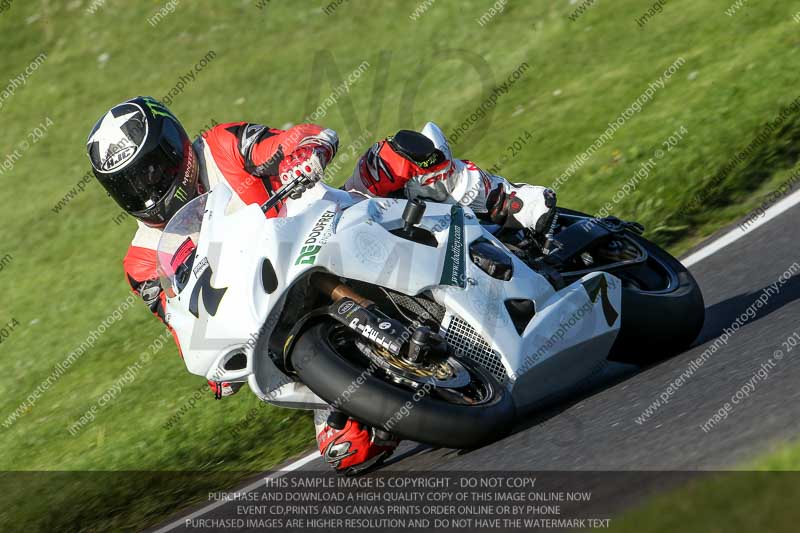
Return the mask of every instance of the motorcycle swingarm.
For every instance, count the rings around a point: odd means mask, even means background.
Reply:
[[[554,249],[545,257],[545,262],[554,265],[562,265],[576,258],[597,243],[605,242],[627,230],[640,234],[645,230],[640,224],[632,222],[626,222],[614,217],[607,217],[602,219],[590,218],[583,219],[573,224],[555,236],[550,242]]]
[[[551,243],[552,250],[546,257],[545,262],[556,265],[564,264],[577,257],[589,249],[594,244],[608,240],[612,237],[613,233],[596,219],[584,219],[573,224],[552,238]]]

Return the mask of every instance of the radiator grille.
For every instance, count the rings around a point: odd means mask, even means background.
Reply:
[[[446,338],[449,344],[458,355],[471,359],[485,368],[497,379],[500,384],[506,384],[507,374],[499,355],[471,325],[455,316],[451,316],[450,320],[446,328]]]

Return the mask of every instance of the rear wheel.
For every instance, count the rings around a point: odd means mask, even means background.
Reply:
[[[620,331],[611,351],[611,359],[623,362],[647,364],[687,349],[697,337],[704,323],[705,309],[701,290],[690,272],[676,259],[663,249],[632,231],[626,230],[611,253],[619,255],[618,259],[624,259],[627,250],[635,250],[644,260],[608,270],[622,281],[622,313]],[[565,217],[589,217],[581,213],[563,209]]]
[[[693,277],[683,265],[656,245],[639,237],[640,244],[647,249],[651,257],[665,272],[669,272],[671,284],[667,290],[649,291],[640,284],[636,274],[624,271],[619,274],[623,282],[622,297],[622,321],[621,330],[611,350],[612,359],[627,362],[646,364],[687,349],[697,337],[704,323],[705,311],[703,298],[699,287]]]
[[[297,339],[291,355],[292,363],[302,382],[324,400],[357,420],[410,440],[451,448],[473,448],[501,438],[510,431],[514,418],[514,406],[509,393],[485,370],[472,362],[452,357],[430,368],[413,367],[365,342],[350,329],[340,324],[326,321],[312,326]]]

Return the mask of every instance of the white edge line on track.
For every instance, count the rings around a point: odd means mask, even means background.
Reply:
[[[244,494],[265,486],[267,480],[273,479],[281,477],[287,473],[298,469],[319,457],[319,453],[316,451],[288,465],[284,468],[246,486],[232,491],[236,493]],[[167,532],[179,527],[185,526],[187,520],[191,520],[204,515],[213,510],[230,502],[226,500],[219,500],[179,519],[153,532],[154,533],[162,533]]]
[[[726,234],[685,258],[681,261],[684,266],[689,267],[701,261],[775,218],[800,202],[800,190],[798,190],[778,202],[767,209],[764,213],[763,217],[758,219],[751,224],[744,231],[738,226]]]
[[[688,268],[713,254],[775,218],[800,202],[800,189],[769,208],[764,212],[764,216],[751,224],[744,231],[738,226],[726,234],[683,259],[681,263]],[[287,473],[298,469],[316,459],[319,455],[316,451],[300,459],[267,477],[235,491],[239,493],[248,493],[260,487],[264,487],[266,480],[281,477]],[[196,518],[230,502],[222,500],[208,505],[157,530],[153,533],[163,533],[185,525],[186,521]]]

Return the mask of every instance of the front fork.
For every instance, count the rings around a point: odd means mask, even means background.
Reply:
[[[408,330],[414,326],[406,327],[400,322],[386,315],[370,300],[361,296],[350,287],[340,282],[333,276],[318,273],[313,275],[310,283],[331,299],[333,303],[327,308],[327,315],[346,326],[365,339],[396,356],[400,355],[403,347],[412,333]]]
[[[331,275],[322,273],[314,273],[311,278],[311,285],[328,297],[333,302],[329,306],[316,309],[299,320],[292,329],[284,345],[283,354],[285,368],[291,368],[290,355],[294,341],[302,329],[312,320],[323,318],[331,318],[342,324],[367,341],[392,356],[400,358],[413,365],[417,365],[443,361],[448,357],[449,351],[446,342],[442,336],[417,322],[407,325],[385,314],[377,305]]]
[[[318,273],[312,276],[311,283],[331,299],[333,303],[328,309],[328,314],[364,338],[413,365],[444,361],[448,355],[447,344],[443,337],[429,328],[418,323],[407,325],[388,316],[371,301],[361,296],[350,287],[340,282],[333,276]]]
[[[428,327],[412,324],[407,326],[385,314],[377,305],[331,275],[317,273],[312,276],[311,284],[331,299],[333,303],[325,309],[325,313],[375,345],[405,360],[411,364],[423,364],[434,359],[446,359],[448,352],[446,341],[438,334],[431,331]],[[329,427],[336,429],[343,429],[348,418],[347,414],[332,408],[326,421]],[[376,443],[383,441],[394,442],[392,434],[375,427],[373,437]]]

